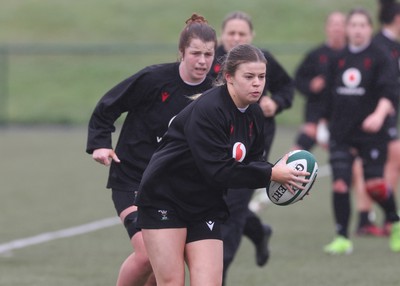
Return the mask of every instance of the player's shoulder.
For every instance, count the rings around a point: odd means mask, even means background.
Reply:
[[[165,81],[173,81],[173,79],[179,79],[179,65],[178,61],[173,63],[166,63],[150,65],[144,68],[140,71],[137,73],[142,76],[141,77],[141,78],[149,81],[153,81],[152,85],[156,82]]]

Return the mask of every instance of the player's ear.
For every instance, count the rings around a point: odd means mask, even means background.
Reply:
[[[233,80],[232,76],[228,73],[225,73],[225,79],[228,84],[232,84]]]
[[[183,61],[184,57],[184,52],[183,51],[179,51],[179,60],[180,62]]]

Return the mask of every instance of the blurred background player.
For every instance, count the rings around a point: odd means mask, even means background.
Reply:
[[[388,138],[386,134],[387,127],[385,123],[386,116],[394,112],[393,106],[397,101],[397,93],[396,72],[388,55],[372,42],[372,20],[368,12],[363,9],[354,9],[348,15],[346,25],[346,32],[348,39],[348,45],[335,59],[331,61],[327,76],[327,91],[331,93],[327,98],[329,125],[330,139],[329,143],[330,161],[333,178],[333,207],[336,230],[336,236],[332,242],[324,247],[324,251],[330,254],[347,254],[352,252],[353,246],[348,233],[348,229],[351,212],[349,192],[352,178],[352,167],[355,156],[362,158],[366,192],[384,209],[387,220],[392,224],[390,243],[390,249],[394,252],[400,252],[400,228],[399,217],[396,212],[396,204],[393,192],[385,180],[383,173],[387,154]]]
[[[295,74],[295,80],[296,88],[304,95],[306,99],[304,115],[305,121],[296,139],[293,149],[298,149],[311,150],[317,142],[324,148],[328,148],[329,132],[327,129],[327,123],[321,119],[325,100],[326,74],[330,59],[339,53],[346,45],[346,34],[345,30],[346,16],[343,12],[334,11],[328,15],[325,25],[326,42],[309,52],[299,66]],[[356,195],[356,205],[359,212],[359,220],[357,230],[357,235],[363,235],[382,236],[382,230],[373,223],[371,216],[371,200],[365,190],[364,180],[362,172],[362,163],[359,158],[355,158],[353,166],[353,171],[352,186],[354,187]]]
[[[398,116],[399,108],[400,86],[400,45],[399,41],[400,37],[400,4],[394,0],[380,0],[381,6],[378,18],[381,25],[381,30],[374,38],[374,42],[379,43],[384,49],[386,48],[390,54],[397,73],[397,80],[398,86],[397,93],[398,97],[395,106],[395,114],[391,114],[388,119],[389,123],[388,130],[388,135],[390,140],[388,148],[388,159],[385,168],[385,177],[394,192],[397,190],[400,176],[400,141],[398,131]],[[390,234],[390,222],[385,218],[384,231],[385,234]]]
[[[400,3],[393,0],[379,0],[380,6],[378,17],[381,26],[379,32],[373,37],[373,42],[387,51],[392,60],[391,60],[397,73],[397,81],[398,85],[397,90],[397,101],[400,94],[400,45],[399,41],[400,37]],[[399,141],[397,122],[398,124],[398,115],[399,103],[394,104],[395,114],[390,114],[387,119],[388,123],[387,134],[389,138],[388,155],[384,173],[387,182],[393,191],[396,193],[399,181],[400,167],[400,139]],[[373,211],[372,204],[373,206],[372,200],[369,196],[365,196],[365,191],[360,192],[356,192],[358,197],[357,200],[359,203],[358,207],[360,222],[367,219],[369,213]],[[391,225],[386,217],[380,235],[389,235]],[[358,235],[363,233],[360,228],[357,231]]]
[[[311,150],[317,141],[317,128],[323,113],[324,101],[323,97],[326,85],[326,76],[329,60],[336,54],[344,48],[346,44],[345,25],[345,21],[346,17],[344,13],[334,11],[328,15],[325,24],[325,32],[326,38],[325,42],[309,52],[300,64],[295,73],[295,83],[296,87],[305,98],[305,106],[304,115],[305,121],[298,135],[293,150],[298,149]],[[323,142],[325,149],[327,142]],[[325,124],[324,121],[319,124]]]
[[[180,62],[149,66],[116,85],[100,99],[90,119],[88,131],[87,152],[91,154],[94,160],[107,166],[111,165],[108,179],[107,188],[112,188],[112,197],[116,210],[128,233],[134,251],[124,262],[121,266],[116,286],[129,285],[156,285],[149,260],[143,242],[142,233],[136,228],[137,208],[134,204],[134,200],[145,169],[153,153],[159,145],[171,119],[191,102],[190,96],[200,93],[212,87],[212,79],[207,76],[212,64],[217,44],[217,40],[215,31],[202,16],[193,14],[180,34],[179,45]],[[120,117],[123,112],[127,114],[114,152],[112,141],[112,134],[115,130],[114,122]]]
[[[226,201],[231,214],[227,222],[222,226],[222,230],[224,243],[224,278],[228,269],[239,247],[242,235],[243,234],[249,238],[255,246],[256,252],[256,261],[257,265],[262,266],[266,264],[269,258],[269,250],[268,245],[272,230],[268,224],[263,224],[260,219],[254,212],[250,211],[248,206],[254,192],[251,192],[247,189],[229,190],[226,196]],[[266,84],[261,98],[259,102],[265,117],[265,126],[264,130],[265,142],[264,156],[267,161],[275,132],[275,115],[283,110],[291,107],[294,91],[294,83],[288,74],[273,56],[267,50],[262,50],[267,62]],[[249,15],[240,11],[229,13],[222,22],[221,31],[220,44],[217,49],[213,65],[210,73],[214,78],[218,78],[222,62],[226,54],[234,47],[240,44],[248,44],[252,43],[254,36],[253,24]],[[266,96],[269,91],[270,95]]]

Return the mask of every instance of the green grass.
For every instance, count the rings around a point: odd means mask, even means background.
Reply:
[[[105,187],[108,169],[94,162],[89,155],[85,154],[86,130],[82,128],[67,128],[53,127],[25,128],[1,128],[0,132],[3,162],[0,166],[0,179],[2,186],[0,205],[0,245],[13,240],[59,230],[114,216],[115,213],[109,192]],[[322,253],[322,247],[333,238],[334,232],[331,205],[330,177],[319,177],[310,195],[304,201],[285,207],[270,205],[260,214],[264,221],[270,223],[274,230],[271,242],[271,259],[265,268],[256,267],[253,247],[245,237],[229,273],[229,286],[258,285],[289,285],[326,286],[349,285],[355,286],[398,285],[399,278],[398,269],[399,254],[390,253],[387,238],[354,238],[355,252],[349,256],[331,257]],[[52,241],[15,250],[7,255],[0,255],[0,286],[25,286],[115,285],[119,266],[131,250],[126,233],[121,224],[82,235]],[[291,128],[279,128],[270,161],[277,160],[291,145],[296,131]],[[326,153],[317,148],[314,153],[321,167],[326,164]],[[381,212],[377,210],[378,223],[381,219]]]
[[[270,0],[241,1],[237,0],[202,1],[154,0],[146,1],[118,0],[114,1],[100,0],[73,1],[57,0],[42,0],[10,1],[3,3],[0,12],[0,24],[5,29],[0,29],[0,121],[12,123],[55,123],[78,124],[86,123],[95,104],[106,91],[118,82],[146,66],[154,63],[175,61],[177,57],[177,45],[179,33],[184,26],[184,22],[194,11],[204,15],[219,33],[222,18],[229,12],[236,10],[243,10],[252,16],[256,32],[255,45],[271,50],[291,75],[306,50],[323,40],[323,23],[328,12],[338,9],[344,11],[356,6],[364,6],[376,15],[376,1],[362,0],[351,1],[343,0],[330,1],[326,0],[301,1],[297,0],[278,1]],[[284,114],[279,119],[282,124],[296,124],[301,118],[301,100],[297,100],[291,113]]]

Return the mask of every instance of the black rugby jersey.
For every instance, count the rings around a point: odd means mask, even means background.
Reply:
[[[229,188],[253,188],[266,187],[271,177],[272,165],[262,160],[263,148],[263,114],[257,103],[250,105],[245,112],[239,111],[232,100],[224,84],[208,91],[178,114],[171,124],[164,138],[160,147],[153,156],[143,176],[136,202],[138,206],[145,206],[162,209],[174,209],[182,219],[197,220],[216,218],[225,219],[228,214],[227,208],[223,198],[223,193]]]
[[[383,31],[381,31],[375,35],[373,39],[373,42],[378,45],[383,49],[387,51],[395,68],[397,73],[398,91],[397,101],[394,107],[395,107],[397,116],[398,116],[399,109],[400,91],[400,44],[398,41],[390,39],[390,38],[384,35]]]
[[[97,148],[112,148],[112,133],[116,130],[114,123],[123,113],[127,112],[115,150],[116,154],[120,158],[121,163],[112,162],[109,175],[107,187],[124,189],[139,185],[143,172],[167,129],[170,120],[192,101],[189,96],[200,93],[212,87],[212,81],[209,77],[201,84],[194,86],[186,84],[179,75],[179,63],[170,63],[147,67],[118,84],[105,94],[98,103],[89,121],[87,147],[87,152],[91,153]]]
[[[261,49],[267,61],[266,82],[264,90],[262,95],[266,95],[268,91],[271,93],[271,97],[278,105],[277,114],[283,110],[291,107],[292,105],[294,93],[294,82],[288,74],[275,58],[273,57],[271,53],[265,50]],[[223,44],[217,47],[213,63],[209,74],[212,78],[216,79],[221,69],[221,66],[224,60],[227,53],[224,49]]]
[[[361,133],[361,125],[364,119],[375,110],[380,98],[384,97],[390,100],[394,105],[397,95],[396,72],[387,55],[380,47],[373,43],[358,53],[351,52],[347,46],[332,62],[329,69],[328,80],[330,96],[328,95],[327,113],[329,120],[331,137],[338,141],[356,136]]]
[[[312,50],[308,52],[303,60],[298,67],[295,73],[295,85],[302,95],[306,97],[308,101],[313,102],[321,102],[322,98],[320,97],[324,94],[324,90],[318,93],[315,93],[310,90],[310,83],[313,78],[320,75],[325,76],[328,70],[329,62],[334,55],[338,54],[340,50],[333,49],[326,44],[321,44],[321,45]]]

